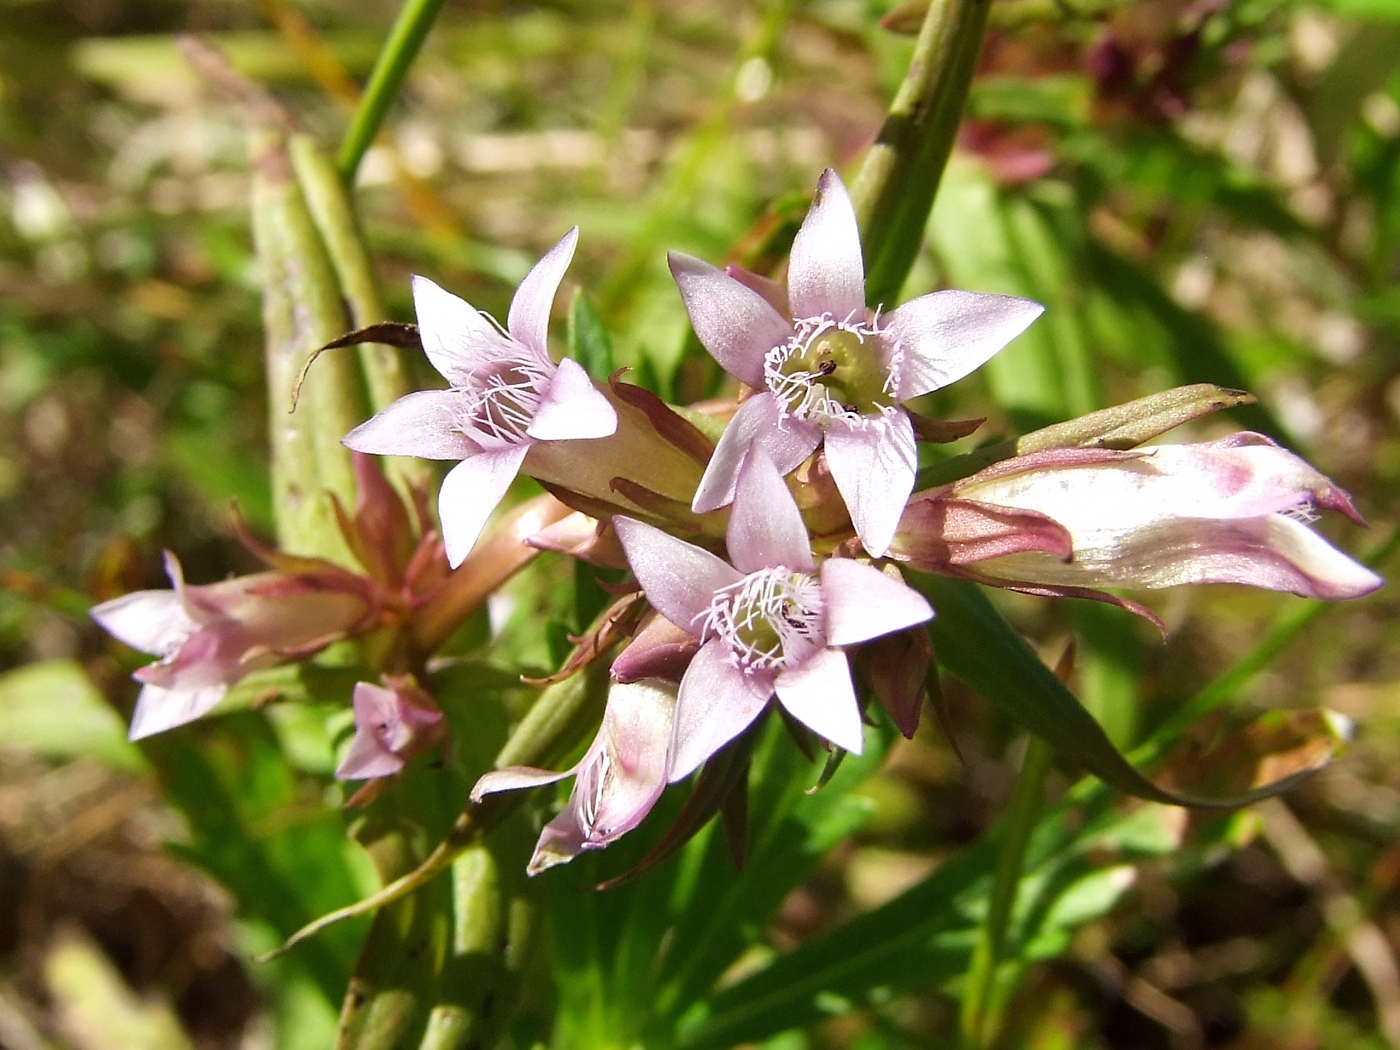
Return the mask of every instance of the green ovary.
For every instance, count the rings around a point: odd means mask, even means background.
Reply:
[[[781,377],[793,379],[774,391],[796,415],[809,416],[821,401],[828,402],[827,411],[843,411],[864,415],[878,414],[895,402],[886,389],[887,375],[872,350],[858,334],[846,329],[836,328],[818,334],[803,347],[794,351],[776,370]]]

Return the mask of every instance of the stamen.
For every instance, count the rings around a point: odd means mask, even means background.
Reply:
[[[1318,520],[1320,516],[1313,501],[1305,498],[1303,501],[1283,511],[1284,515],[1304,524],[1310,524]]]
[[[869,419],[881,417],[893,406],[903,352],[897,340],[881,340],[867,349],[867,344],[882,334],[877,315],[870,322],[855,313],[839,321],[828,315],[796,320],[794,338],[766,352],[763,367],[765,384],[778,403],[780,424],[789,417],[824,425],[838,418],[851,425],[863,427]]]
[[[578,785],[581,797],[580,820],[586,838],[592,838],[596,828],[596,824],[604,793],[611,774],[612,759],[605,747],[598,758],[596,765],[587,767],[581,774],[581,779],[587,776],[588,783]]]
[[[524,439],[526,430],[539,406],[541,389],[549,378],[538,363],[523,356],[499,362],[490,373],[473,377],[467,417],[479,434],[487,435],[506,444],[518,444]]]
[[[704,617],[702,634],[722,638],[729,648],[733,660],[744,670],[779,670],[791,666],[813,650],[825,646],[824,600],[818,583],[812,575],[778,567],[753,573],[737,583],[716,592]]]

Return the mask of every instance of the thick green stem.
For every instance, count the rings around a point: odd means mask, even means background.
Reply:
[[[362,158],[376,136],[390,106],[396,97],[401,84],[443,5],[444,0],[407,0],[399,15],[381,52],[337,158],[337,166],[344,181],[352,185]]]
[[[365,416],[363,384],[354,360],[329,355],[311,371],[299,410],[292,412],[292,390],[311,353],[343,331],[346,324],[338,283],[291,167],[285,141],[278,132],[262,132],[253,138],[253,227],[262,282],[273,484],[279,544],[290,552],[323,556],[345,563],[352,561],[337,528],[326,493],[332,493],[348,505],[353,501],[354,485],[349,452],[340,445],[340,438]]]
[[[359,329],[389,319],[350,195],[332,162],[309,135],[293,135],[289,145],[291,161],[308,206],[322,238],[351,315],[352,328]],[[373,411],[378,411],[415,389],[402,350],[377,344],[363,343],[357,347]]]
[[[1002,831],[1003,835],[987,915],[971,961],[962,1003],[961,1032],[964,1047],[970,1050],[985,1046],[993,1029],[991,1002],[997,970],[1002,958],[1012,911],[1023,872],[1027,848],[1032,834],[1041,816],[1045,783],[1053,758],[1053,748],[1037,736],[1031,735]]]
[[[925,17],[907,74],[852,189],[864,250],[867,301],[872,304],[893,303],[917,255],[931,206],[958,129],[991,4],[989,0],[933,0]]]

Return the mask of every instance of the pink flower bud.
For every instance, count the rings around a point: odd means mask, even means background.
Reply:
[[[338,779],[356,780],[390,776],[400,772],[408,759],[440,741],[444,735],[443,715],[430,695],[407,678],[389,678],[387,688],[363,682],[356,684],[353,697],[355,733],[335,774]]]
[[[1361,523],[1348,495],[1302,459],[1258,434],[1242,433],[1217,441],[1123,451],[1083,448],[1057,449],[1005,460],[910,505],[890,555],[922,569],[947,572],[954,565],[977,564],[956,574],[1013,587],[1037,587],[1056,594],[1107,586],[1158,588],[1191,583],[1237,583],[1330,600],[1359,597],[1383,585],[1379,577],[1333,547],[1307,525],[1321,508],[1336,510]],[[965,537],[939,535],[955,521],[953,516],[940,517],[939,506],[952,507],[965,500],[1013,525],[1017,514],[1030,516],[999,543],[992,542],[972,558]],[[1054,526],[1068,534],[1070,550],[1055,550]]]

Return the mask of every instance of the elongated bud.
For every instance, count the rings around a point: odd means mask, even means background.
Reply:
[[[253,216],[254,236],[262,282],[274,502],[280,546],[295,553],[320,555],[344,564],[349,561],[325,493],[330,492],[347,504],[353,499],[354,486],[348,450],[340,446],[340,437],[364,415],[363,387],[354,358],[325,354],[308,377],[299,410],[291,412],[294,386],[312,353],[346,329],[337,280],[292,170],[282,134],[265,132],[253,136]]]
[[[1108,586],[1158,588],[1190,583],[1236,583],[1331,600],[1359,597],[1381,586],[1383,580],[1336,549],[1306,525],[1321,507],[1360,520],[1348,496],[1309,464],[1260,435],[1243,433],[1218,441],[1125,451],[1090,448],[1059,448],[1003,461],[959,482],[926,502],[910,506],[898,556],[918,567],[943,572],[928,555],[940,542],[918,531],[938,527],[937,508],[969,500],[985,509],[1014,516],[1030,513],[1060,527],[1071,539],[1069,558],[1052,549],[1038,549],[1032,539],[1036,529],[1028,524],[1012,538],[1023,545],[977,561],[974,572],[954,573],[1004,585],[1056,593]]]

